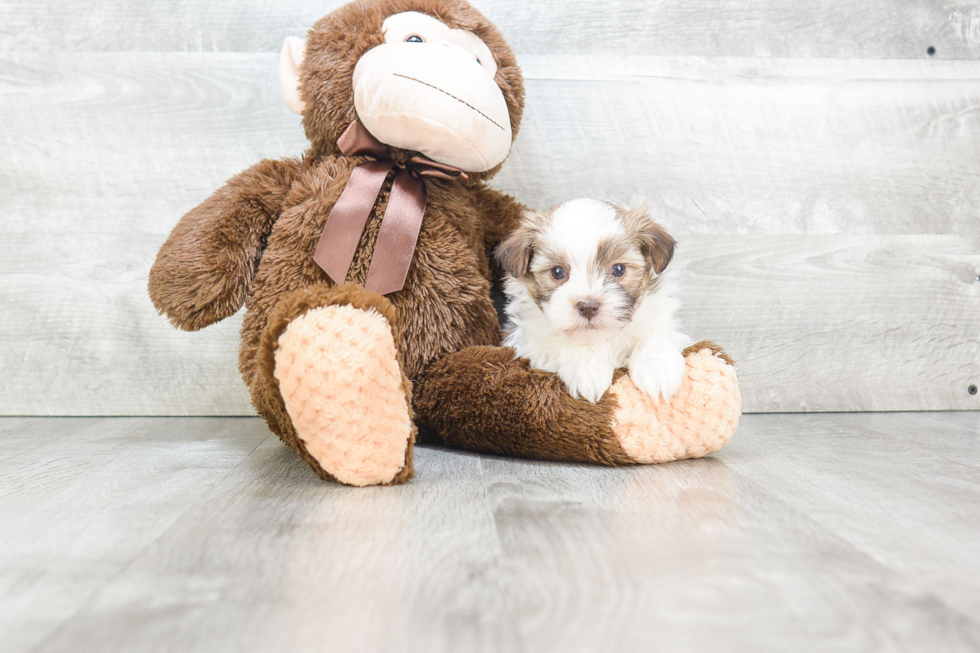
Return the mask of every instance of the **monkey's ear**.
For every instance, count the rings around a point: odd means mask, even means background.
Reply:
[[[306,53],[306,42],[300,38],[291,36],[287,38],[281,51],[279,67],[281,93],[288,107],[297,114],[302,114],[306,106],[299,89],[301,72]]]
[[[496,259],[506,273],[516,278],[520,278],[528,274],[533,253],[531,233],[526,224],[521,223],[497,248],[495,254]]]
[[[646,206],[642,205],[624,212],[622,218],[627,229],[640,245],[642,254],[649,262],[656,274],[661,274],[666,268],[673,256],[676,243],[675,239],[660,225],[653,220]]]

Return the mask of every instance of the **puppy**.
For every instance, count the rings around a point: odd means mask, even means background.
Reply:
[[[669,400],[681,384],[686,369],[682,351],[692,341],[680,332],[675,314],[680,305],[673,295],[673,284],[665,270],[673,255],[675,240],[641,208],[626,210],[595,199],[576,199],[544,212],[526,211],[518,228],[497,249],[496,258],[506,273],[504,290],[510,301],[505,309],[510,321],[505,343],[536,368],[557,373],[573,396],[597,402],[610,386],[615,368],[626,366],[634,383],[651,397]]]

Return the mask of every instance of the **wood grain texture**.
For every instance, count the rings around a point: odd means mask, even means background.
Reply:
[[[967,393],[967,386],[980,383],[980,285],[976,277],[980,256],[970,244],[958,236],[690,236],[680,238],[681,248],[675,260],[681,281],[682,317],[687,333],[721,342],[737,361],[746,412],[799,411],[977,409],[980,397]],[[146,262],[109,272],[96,284],[80,282],[40,286],[26,275],[7,272],[17,282],[0,291],[10,326],[1,355],[5,369],[3,406],[13,414],[253,414],[236,368],[238,319],[192,334],[173,331],[142,295],[149,256]],[[58,265],[58,258],[40,257],[25,238],[19,238],[0,272],[33,264]],[[35,299],[41,290],[47,294],[42,306]]]
[[[650,196],[687,231],[707,233],[841,233],[872,234],[955,233],[980,238],[980,65],[976,62],[942,62],[855,61],[543,56],[521,59],[528,81],[527,114],[515,151],[494,182],[497,186],[545,207],[575,196],[607,197],[619,203]]]
[[[7,651],[33,650],[60,623],[72,616],[131,560],[165,532],[262,441],[271,437],[262,422],[252,419],[193,420],[113,419],[3,420],[0,441],[0,533],[0,604],[0,649]]]
[[[526,2],[519,0],[477,0],[473,3],[502,30],[518,54],[628,54],[851,58],[926,58],[928,46],[935,47],[935,58],[977,58],[980,54],[980,9],[974,3],[925,0],[814,0],[810,2],[773,0],[711,2],[706,0],[617,0],[597,6],[594,0]],[[0,1],[0,50],[49,51],[278,51],[287,35],[303,35],[312,23],[345,0],[299,0],[287,3],[217,0],[208,3],[190,0],[163,3],[110,0],[93,5],[75,0],[56,5],[28,0]]]
[[[977,381],[977,252],[980,247],[980,63],[973,61],[863,61],[546,55],[521,57],[529,82],[525,127],[495,186],[538,208],[584,194],[626,203],[646,196],[665,225],[684,240],[683,256],[698,272],[683,285],[689,332],[722,342],[740,362],[747,411],[946,409],[979,407],[964,387]],[[235,366],[238,317],[196,335],[176,332],[154,313],[145,293],[146,274],[158,248],[177,219],[231,176],[259,159],[299,154],[306,144],[297,118],[280,105],[273,55],[229,53],[82,53],[0,55],[0,288],[0,370],[0,414],[252,414]]]
[[[92,418],[76,417],[78,418],[62,418],[57,421],[58,427],[54,432],[51,427],[51,422],[44,419],[0,419],[0,439],[3,443],[0,453],[0,463],[4,463],[8,459],[36,449],[41,446],[73,437],[76,433],[92,424]]]
[[[349,651],[747,651],[972,651],[980,647],[979,561],[971,545],[980,538],[975,514],[980,505],[980,425],[975,412],[888,415],[748,415],[732,443],[711,459],[619,469],[496,458],[425,447],[417,449],[417,479],[403,487],[358,489],[320,482],[298,458],[271,437],[248,454],[265,429],[259,420],[187,419],[97,420],[71,440],[7,460],[0,475],[0,620],[0,647],[5,651]],[[63,420],[0,420],[4,433],[44,425],[56,436]]]
[[[970,384],[980,384],[980,252],[969,242],[957,236],[760,236],[726,237],[693,235],[680,241],[682,318],[689,333],[721,342],[738,363],[739,378],[746,412],[865,410],[895,411],[900,410],[979,409],[980,398],[967,392]]]
[[[684,230],[711,233],[954,233],[980,238],[980,92],[980,62],[784,61],[684,58],[543,56],[522,58],[528,89],[526,118],[514,150],[494,184],[532,205],[546,207],[574,196],[589,195],[626,203],[635,196],[652,197],[683,221]],[[5,228],[111,228],[124,225],[166,233],[178,217],[234,174],[262,158],[301,154],[307,145],[297,118],[281,104],[272,55],[113,53],[0,58],[0,134],[9,155],[0,160]]]
[[[766,426],[764,439],[753,447],[737,448],[726,459],[754,483],[763,478],[765,487],[782,497],[784,501],[872,557],[878,564],[900,571],[961,615],[974,616],[980,613],[980,585],[976,581],[980,563],[974,560],[978,535],[975,525],[965,518],[980,497],[980,413],[879,415],[831,414],[814,423],[803,416],[786,416]],[[834,448],[828,447],[827,433],[834,433]],[[964,583],[961,576],[968,573],[974,580]],[[951,566],[951,560],[963,561]]]

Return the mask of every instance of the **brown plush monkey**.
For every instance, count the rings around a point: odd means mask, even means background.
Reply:
[[[497,348],[501,333],[490,297],[491,271],[488,254],[516,224],[522,208],[515,200],[485,186],[509,152],[523,109],[523,81],[512,52],[496,28],[464,0],[366,0],[344,6],[315,23],[306,42],[291,38],[284,46],[280,65],[283,95],[291,108],[300,113],[311,147],[301,160],[265,160],[242,172],[181,219],[161,249],[150,274],[149,289],[154,305],[182,330],[197,330],[246,308],[239,365],[255,406],[273,431],[322,477],[353,485],[396,484],[413,477],[412,450],[416,437],[414,402],[425,408],[418,421],[447,442],[479,450],[611,463],[635,462],[616,441],[589,458],[595,434],[573,443],[583,424],[608,424],[611,403],[573,404],[547,415],[576,427],[568,435],[530,450],[522,442],[548,440],[548,433],[499,433],[481,440],[463,426],[460,437],[444,430],[474,417],[466,407],[495,411],[492,396],[461,407],[454,379],[481,379],[489,366],[522,366]],[[560,387],[536,385],[510,397],[510,410],[551,400],[535,391],[554,394],[552,405],[567,406]],[[426,394],[413,401],[413,380]],[[482,387],[472,382],[464,389],[479,395]]]

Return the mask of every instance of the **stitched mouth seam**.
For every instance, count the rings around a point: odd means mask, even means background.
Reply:
[[[454,99],[468,107],[485,118],[503,131],[507,131],[504,128],[484,113],[463,100],[433,85],[409,76],[397,73],[393,73],[393,76],[399,77],[413,81],[434,89]]]

